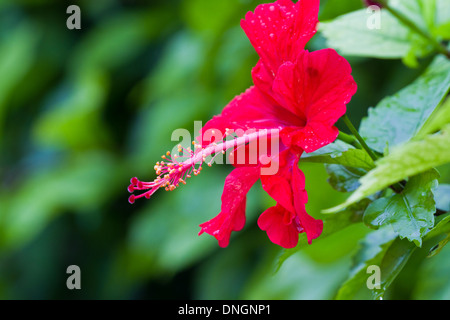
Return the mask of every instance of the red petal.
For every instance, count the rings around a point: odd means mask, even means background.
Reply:
[[[261,70],[262,73],[272,75],[272,80],[275,76],[279,66],[286,61],[293,61],[304,48],[306,44],[316,32],[318,20],[318,14],[320,5],[319,0],[301,0],[294,4],[291,0],[279,0],[274,3],[262,4],[257,6],[254,12],[248,12],[245,17],[241,22],[241,26],[247,35],[250,41],[260,57],[264,65],[267,70]],[[258,73],[254,72],[257,78]]]
[[[230,237],[232,231],[239,231],[244,227],[245,221],[245,215],[246,195],[255,182],[259,179],[260,167],[241,167],[233,170],[226,179],[222,197],[222,202],[221,211],[218,216],[200,225],[201,229],[199,235],[205,232],[215,237],[218,241],[220,246],[224,247],[228,246]]]
[[[291,212],[295,212],[293,204],[293,195],[291,185],[291,181],[292,169],[293,165],[297,161],[299,154],[297,157],[292,154],[290,150],[285,150],[277,156],[272,158],[272,162],[278,162],[278,172],[273,175],[261,175],[261,180],[263,189],[275,200],[287,210]]]
[[[312,240],[317,238],[322,233],[323,227],[323,221],[315,219],[307,213],[305,209],[305,205],[308,200],[307,194],[305,188],[305,179],[304,175],[300,170],[296,163],[293,169],[292,180],[292,186],[294,202],[295,211],[300,223],[307,235],[308,243],[311,244]]]
[[[336,122],[346,111],[346,105],[356,91],[357,87],[351,75],[351,68],[348,62],[332,49],[324,49],[310,53],[306,51],[302,52],[294,63],[288,62],[282,65],[273,84],[274,98],[290,112],[306,118],[306,125],[302,127],[293,125],[284,132],[283,142],[289,145],[296,145],[308,152],[312,152],[336,139],[338,132],[333,126]]]
[[[337,127],[324,125],[323,123],[317,122],[309,122],[306,126],[302,128],[296,127],[291,127],[285,128],[279,133],[283,143],[287,146],[297,146],[301,148],[306,152],[312,152],[328,144],[333,142],[337,137],[339,133]]]
[[[280,205],[277,205],[269,208],[262,213],[258,219],[258,225],[261,230],[265,231],[272,242],[285,248],[292,248],[296,246],[298,242],[298,234],[302,231],[301,227],[296,220],[294,215]]]
[[[299,155],[292,154],[291,149],[281,152],[278,161],[280,161],[280,171],[275,175],[271,176],[261,175],[261,179],[263,188],[271,197],[277,201],[277,213],[281,212],[281,207],[284,211],[282,218],[280,213],[277,219],[284,219],[284,224],[293,224],[292,228],[301,230],[297,232],[306,232],[309,243],[321,234],[323,227],[323,221],[312,218],[306,211],[305,206],[308,201],[308,196],[305,187],[305,176],[298,167]],[[292,229],[281,228],[279,222],[275,228],[269,231],[274,234],[271,236],[280,239],[280,233],[282,229],[285,232],[292,232]],[[263,224],[264,228],[261,228],[269,233],[267,224]],[[274,216],[273,208],[269,213]],[[276,243],[271,237],[270,239],[275,243]],[[288,211],[291,215],[287,216]],[[270,220],[264,220],[265,223]]]
[[[225,135],[226,128],[235,130],[240,129],[246,130],[251,129],[268,129],[281,128],[287,125],[292,125],[303,126],[305,121],[297,117],[284,108],[270,102],[261,92],[258,88],[252,86],[242,94],[236,97],[225,107],[220,115],[214,117],[209,121],[205,125],[202,129],[202,136],[205,137],[204,133],[208,130],[212,129]],[[205,146],[211,143],[211,139],[204,139],[201,144]]]

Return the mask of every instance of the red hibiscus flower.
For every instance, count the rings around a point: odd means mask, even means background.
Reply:
[[[356,91],[356,85],[351,75],[351,68],[348,62],[331,49],[308,52],[303,48],[315,33],[318,20],[319,0],[301,0],[294,4],[289,0],[279,0],[274,3],[258,5],[254,12],[248,12],[241,25],[260,58],[252,73],[254,86],[232,100],[223,110],[221,114],[212,118],[201,130],[200,143],[195,143],[194,150],[179,148],[187,160],[181,161],[171,157],[169,163],[158,163],[155,167],[158,177],[154,182],[146,183],[133,178],[128,191],[145,190],[140,196],[130,196],[130,202],[141,196],[148,197],[162,186],[169,190],[173,190],[192,174],[199,174],[205,157],[232,149],[231,158],[235,168],[226,179],[222,197],[221,211],[218,216],[200,225],[200,234],[205,232],[215,237],[221,247],[228,246],[231,232],[241,230],[245,223],[246,194],[257,180],[261,180],[263,189],[278,203],[262,213],[258,220],[258,226],[265,231],[272,242],[286,248],[297,246],[299,233],[305,232],[309,243],[322,233],[323,223],[307,214],[305,207],[307,200],[304,174],[298,169],[298,162],[303,152],[312,152],[334,141],[339,134],[334,124],[346,111],[346,105]],[[249,145],[253,141],[264,141],[270,145],[278,144],[277,152],[257,149],[256,161],[251,163]],[[246,151],[243,161],[237,161],[233,157],[240,149]],[[263,169],[274,165],[279,170],[266,174]],[[237,132],[233,140],[224,140],[231,132]]]

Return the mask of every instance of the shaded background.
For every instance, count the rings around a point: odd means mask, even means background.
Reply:
[[[185,128],[193,132],[193,120],[206,121],[221,110],[231,99],[251,85],[250,71],[258,59],[239,24],[240,20],[261,1],[241,0],[214,1],[208,0],[171,1],[108,0],[86,1],[0,1],[0,299],[331,299],[346,278],[360,239],[370,231],[360,223],[314,244],[288,259],[278,272],[274,273],[276,258],[281,252],[256,225],[257,216],[273,203],[258,184],[250,191],[247,206],[247,224],[243,231],[234,234],[227,249],[219,248],[215,239],[207,235],[197,236],[199,224],[214,217],[220,211],[220,198],[225,177],[231,170],[231,166],[212,166],[174,193],[157,192],[151,200],[139,200],[133,206],[127,202],[129,178],[135,176],[148,181],[154,178],[153,165],[165,151],[172,149],[171,133],[178,128]],[[421,69],[409,70],[398,60],[349,59],[359,89],[349,106],[349,115],[356,125],[371,107],[387,94],[392,94],[413,80],[429,62],[423,60]],[[447,247],[436,260],[424,261],[415,257],[393,286],[391,298],[440,298],[449,296],[449,286],[439,291],[432,279],[418,276],[418,268],[439,276],[439,282],[450,283],[445,267],[450,265],[450,255]],[[322,164],[300,166],[305,173],[309,197],[308,212],[319,219],[321,210],[340,203],[346,196],[333,190],[327,183],[327,176]],[[363,7],[360,0],[322,0],[319,19],[323,21]],[[66,8],[71,3],[81,7],[82,30],[68,30]],[[81,268],[81,290],[68,290],[66,268],[73,263]],[[326,47],[324,39],[318,33],[308,45],[311,51]]]

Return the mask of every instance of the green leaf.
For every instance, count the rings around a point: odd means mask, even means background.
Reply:
[[[419,248],[422,244],[422,238],[428,229],[432,228],[434,224],[434,214],[436,209],[433,192],[437,185],[438,174],[434,169],[425,173],[412,177],[408,182],[403,192],[392,196],[379,199],[369,205],[364,215],[364,222],[368,225],[376,228],[389,223],[393,228],[399,235],[401,239],[406,238],[410,241],[413,241]]]
[[[423,240],[429,240],[435,237],[440,236],[443,234],[450,233],[450,214],[442,218],[440,216],[436,218],[437,221],[440,217],[442,219],[437,223],[436,223],[435,227],[430,230],[426,235]]]
[[[434,193],[435,193],[436,207],[441,210],[446,212],[450,212],[450,185],[448,184],[440,184]]]
[[[330,177],[328,180],[329,184],[335,189],[341,192],[351,192],[356,190],[360,185],[359,179],[368,172],[359,168],[349,167],[333,164],[329,164],[331,165],[326,165],[326,169]]]
[[[428,68],[426,72],[410,85],[394,95],[386,98],[381,101],[375,109],[369,109],[369,116],[361,121],[360,131],[361,135],[372,149],[382,153],[387,144],[391,147],[410,140],[421,128],[435,109],[441,102],[448,92],[450,88],[450,61],[444,57],[438,56]]]
[[[442,240],[435,246],[431,249],[427,257],[430,258],[435,256],[440,253],[450,240],[450,236],[448,233],[447,236]]]
[[[393,242],[389,247],[384,255],[382,260],[380,264],[381,280],[380,285],[380,289],[375,289],[372,294],[373,299],[382,299],[386,291],[401,271],[408,261],[414,251],[417,247],[410,242],[396,238]]]
[[[319,29],[327,39],[329,47],[337,49],[341,54],[367,57],[386,58],[403,58],[411,49],[411,44],[408,38],[410,31],[385,10],[375,13],[368,9],[362,9],[341,16],[330,22],[323,22],[319,24]],[[380,28],[369,28],[370,19],[377,19],[377,14],[379,14],[380,24]]]
[[[428,136],[424,139],[419,141],[411,141],[395,149],[387,156],[377,161],[377,167],[360,179],[361,186],[341,205],[331,209],[324,211],[325,213],[336,212],[368,196],[386,188],[404,179],[432,169],[446,163],[450,163],[450,126],[446,126],[440,133]]]
[[[429,118],[422,127],[416,135],[415,138],[422,138],[428,134],[436,132],[443,128],[446,124],[450,124],[450,99],[447,99],[442,105],[442,106],[435,110],[435,111]]]
[[[450,13],[450,2],[446,0],[436,0],[436,5],[437,9],[435,17],[435,24],[438,28],[444,28],[444,24],[447,28],[447,32],[446,35],[450,36]]]
[[[411,46],[410,50],[402,59],[403,63],[410,68],[418,68],[420,65],[418,58],[427,56],[430,53],[434,51],[434,47],[430,44],[422,37],[414,33],[410,35],[410,40]]]
[[[412,297],[412,299],[421,300],[450,300],[450,247],[448,245],[440,251],[439,255],[434,255],[433,258],[425,259],[420,266],[420,268],[417,273],[417,280]]]
[[[331,153],[314,156],[310,156],[305,158],[301,158],[301,162],[313,162],[320,163],[337,164],[349,167],[368,169],[369,170],[375,167],[372,159],[370,157],[365,151],[358,149],[349,149],[343,152],[339,151],[331,152]]]
[[[353,299],[359,294],[365,293],[367,297],[370,293],[366,285],[368,277],[367,271],[368,267],[374,265],[379,266],[389,247],[397,236],[395,232],[390,228],[388,227],[370,233],[366,237],[360,244],[360,247],[353,259],[353,264],[348,279],[343,284],[337,293],[335,298],[339,300],[346,300]]]
[[[429,25],[431,25],[436,11],[435,0],[399,0],[395,1],[389,1],[389,5],[396,10],[413,22],[416,26],[425,31],[428,29]]]
[[[435,35],[442,37],[442,38],[447,40],[450,39],[450,22],[447,23],[442,25],[436,28],[434,32]]]
[[[392,229],[388,227],[376,231],[368,235],[361,244],[361,248],[355,256],[353,265],[348,279],[339,290],[335,299],[343,300],[354,299],[362,295],[366,297],[371,295],[373,299],[382,299],[386,291],[400,272],[416,248],[413,244],[407,241],[396,238],[396,233]],[[380,269],[380,280],[379,287],[372,290],[368,290],[367,281],[370,276],[367,271],[369,266],[378,266]]]

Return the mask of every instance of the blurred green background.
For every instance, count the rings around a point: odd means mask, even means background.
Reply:
[[[251,85],[251,69],[258,59],[239,24],[240,20],[261,1],[243,0],[163,0],[159,1],[121,0],[71,1],[51,0],[2,0],[0,7],[0,299],[331,299],[346,278],[359,241],[370,230],[359,223],[323,240],[318,241],[288,259],[278,272],[274,273],[277,255],[281,252],[256,225],[257,216],[274,202],[257,185],[250,191],[247,206],[247,224],[243,231],[233,234],[229,248],[221,249],[213,237],[206,235],[198,236],[199,224],[214,217],[220,211],[220,198],[225,177],[231,170],[231,166],[213,166],[174,193],[157,192],[151,200],[139,200],[133,206],[127,202],[129,178],[135,176],[148,181],[154,178],[153,165],[166,150],[172,149],[171,133],[179,127],[193,131],[193,120],[206,121],[221,110],[231,99]],[[426,60],[419,69],[409,70],[399,60],[349,59],[359,90],[348,107],[350,118],[358,124],[368,108],[412,81],[426,65]],[[340,203],[347,196],[333,190],[327,183],[327,175],[322,165],[302,165],[310,199],[307,212],[321,218],[320,210]],[[415,281],[407,281],[417,270],[412,269],[395,284],[393,298],[429,297],[434,283],[415,277]],[[363,7],[360,0],[321,0],[320,20],[324,21]],[[71,3],[81,7],[81,30],[68,30],[66,8]],[[81,290],[68,290],[66,268],[73,263],[81,268]],[[428,272],[446,274],[441,262],[435,260],[419,265]],[[322,36],[318,33],[308,45],[311,51],[327,46]],[[449,251],[445,249],[440,258],[448,265]]]

